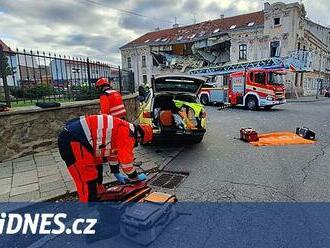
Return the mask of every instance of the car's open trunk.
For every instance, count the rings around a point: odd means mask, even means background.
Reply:
[[[193,109],[186,105],[178,107],[176,104],[176,100],[185,102],[190,103],[196,103],[196,98],[190,95],[180,94],[160,94],[155,96],[153,106],[153,122],[155,126],[159,128],[164,132],[175,132],[179,130],[196,129],[201,129],[201,122],[199,117],[195,117],[195,113]]]

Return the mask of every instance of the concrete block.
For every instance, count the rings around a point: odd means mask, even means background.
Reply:
[[[9,193],[10,192],[12,179],[10,176],[10,178],[6,178],[0,179],[0,195]]]
[[[38,167],[37,169],[38,173],[38,177],[43,177],[52,175],[56,174],[60,174],[59,173],[58,167],[54,164],[55,165],[48,166]]]
[[[66,187],[65,186],[65,184],[63,180],[56,180],[58,181],[48,182],[44,184],[40,184],[40,192],[43,193],[51,191],[57,189]]]
[[[9,201],[12,202],[30,201],[36,201],[40,199],[40,192],[38,191],[34,191],[30,192],[18,195],[12,196],[10,196]]]
[[[0,167],[0,179],[5,178],[12,177],[13,173],[13,169],[12,166],[7,166],[3,167]]]
[[[32,160],[33,162],[33,155],[30,155],[26,156],[14,159],[13,162],[14,163],[26,161],[31,161]]]
[[[158,166],[155,162],[151,161],[147,162],[146,162],[141,165],[141,167],[142,169],[147,171],[158,167]]]
[[[13,180],[12,187],[16,187],[24,185],[32,184],[33,183],[38,183],[37,170],[33,170],[31,171],[16,173],[13,176]]]
[[[61,174],[59,172],[56,174],[43,177],[39,177],[39,184],[45,184],[57,181],[63,181]]]
[[[49,199],[53,198],[58,197],[67,193],[68,191],[66,187],[62,187],[62,188],[55,189],[47,192],[41,192],[41,198],[45,199]]]
[[[34,183],[32,184],[26,185],[12,188],[10,192],[10,197],[18,195],[24,194],[35,191],[38,191],[39,189],[38,183]]]

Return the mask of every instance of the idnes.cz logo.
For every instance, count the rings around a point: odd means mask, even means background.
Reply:
[[[57,235],[61,234],[65,234],[86,235],[95,234],[94,226],[97,222],[97,219],[84,219],[80,218],[72,221],[69,227],[67,227],[64,221],[67,219],[67,214],[63,213],[41,213],[31,214],[5,213],[1,213],[0,217],[0,234],[19,234],[17,233],[26,234],[40,234],[45,235],[52,234]]]

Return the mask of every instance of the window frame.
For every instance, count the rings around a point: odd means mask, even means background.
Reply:
[[[247,44],[240,44],[239,47],[239,60],[247,60]]]
[[[132,68],[132,58],[131,57],[127,57],[127,68],[130,69]]]
[[[141,62],[142,68],[146,68],[146,56],[144,55],[141,56],[142,64]]]
[[[281,25],[281,18],[279,17],[275,17],[273,20],[274,26],[278,26]],[[278,22],[276,25],[276,20],[278,20]]]

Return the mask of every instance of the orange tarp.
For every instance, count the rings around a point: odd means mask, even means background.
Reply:
[[[292,132],[276,132],[272,133],[258,134],[259,139],[260,140],[255,142],[251,142],[249,143],[255,146],[283,146],[288,145],[309,144],[313,144],[316,142],[314,141],[305,139]]]

